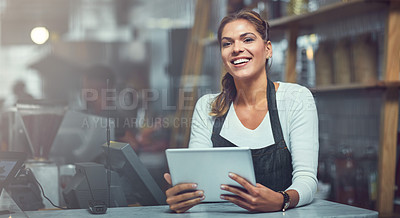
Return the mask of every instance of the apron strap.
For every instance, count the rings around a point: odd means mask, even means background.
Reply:
[[[270,118],[271,126],[275,142],[276,143],[277,143],[283,140],[283,135],[281,126],[278,113],[276,98],[276,93],[274,84],[268,77],[267,92],[267,97],[268,109]]]

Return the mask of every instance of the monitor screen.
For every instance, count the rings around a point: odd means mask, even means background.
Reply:
[[[2,190],[2,189],[7,186],[16,175],[24,162],[26,158],[26,154],[22,152],[0,152],[0,194]]]
[[[60,165],[72,163],[76,163],[90,161],[94,160],[98,156],[102,154],[102,150],[100,147],[106,140],[105,128],[106,118],[77,111],[67,111],[51,149],[50,156]],[[115,129],[111,124],[110,130],[111,140],[113,140]]]
[[[9,160],[0,160],[0,182],[3,183],[6,179],[8,175],[9,175],[11,171],[14,167],[16,165],[17,161]]]
[[[127,202],[129,205],[138,204],[145,206],[156,205],[161,205],[165,204],[166,196],[147,169],[140,160],[131,146],[127,143],[111,142],[108,150],[107,144],[102,145],[106,155],[109,151],[109,157],[110,169],[118,173],[120,177],[121,185],[126,197]]]

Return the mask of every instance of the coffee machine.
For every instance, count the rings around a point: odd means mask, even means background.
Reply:
[[[12,151],[22,151],[28,154],[28,159],[25,163],[25,167],[30,169],[35,178],[42,186],[45,192],[46,196],[50,198],[54,204],[59,204],[60,195],[59,186],[59,173],[58,166],[52,161],[49,158],[50,151],[59,128],[63,120],[67,108],[65,104],[41,100],[26,100],[17,103],[16,106],[10,109],[5,113],[6,119],[2,119],[8,122],[9,131],[6,136],[7,140],[7,150]],[[10,188],[15,192],[10,195],[23,195],[22,188],[13,187],[12,183]],[[52,208],[51,204],[47,201],[43,201],[45,208]],[[38,184],[27,184],[27,186],[32,186]],[[35,183],[34,180],[29,183]]]

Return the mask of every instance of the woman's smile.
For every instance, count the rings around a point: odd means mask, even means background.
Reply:
[[[238,57],[233,59],[232,58],[231,62],[236,68],[240,68],[246,66],[252,59],[253,58],[243,57]]]

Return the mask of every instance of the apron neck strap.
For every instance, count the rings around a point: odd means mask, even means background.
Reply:
[[[275,86],[273,82],[268,78],[267,91],[267,95],[268,109],[270,118],[271,126],[275,142],[276,143],[277,143],[282,140],[283,140],[283,135],[279,118],[277,106]]]

